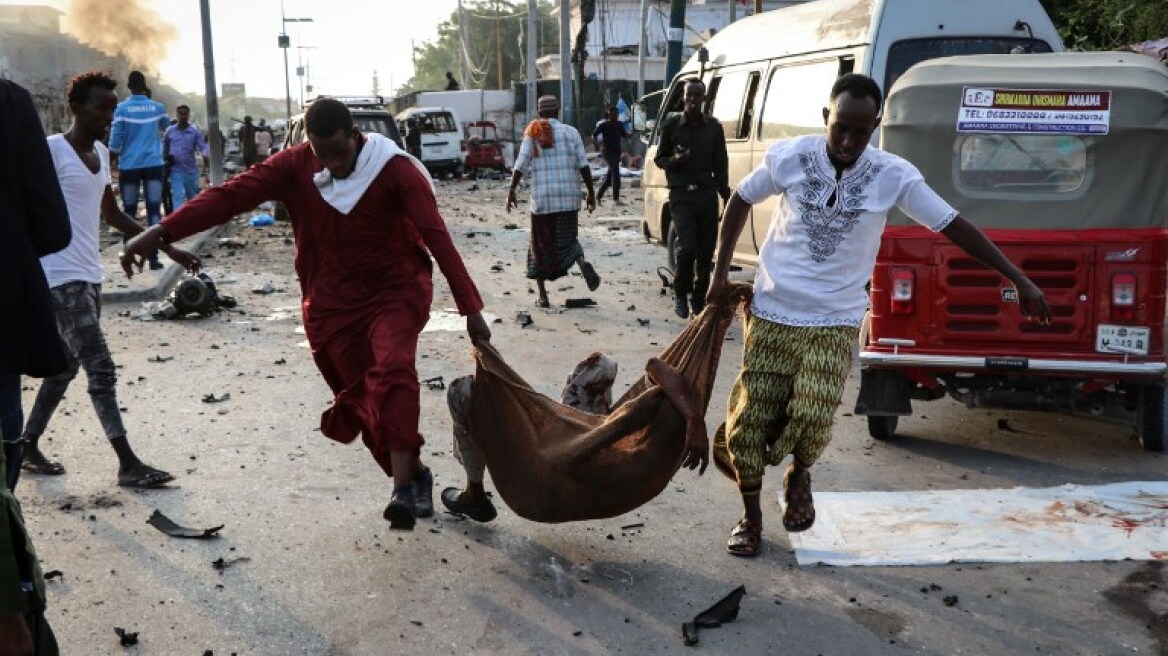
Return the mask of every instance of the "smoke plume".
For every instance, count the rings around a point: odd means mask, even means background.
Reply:
[[[177,36],[177,29],[165,20],[144,0],[73,0],[64,18],[64,28],[83,42],[111,56],[122,56],[134,67],[150,73],[157,73],[161,62],[165,59],[168,46]]]

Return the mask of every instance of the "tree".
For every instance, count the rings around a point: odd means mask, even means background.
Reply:
[[[1128,46],[1145,41],[1168,37],[1168,0],[1040,0],[1054,22],[1068,48],[1091,50],[1105,50],[1124,49]]]
[[[525,80],[527,13],[527,0],[468,0],[464,3],[463,14],[465,22],[466,54],[470,61],[467,73],[467,88],[497,89],[511,87],[512,83]],[[453,71],[457,79],[459,68],[459,43],[458,12],[453,12],[450,19],[438,25],[438,39],[414,47],[415,73],[400,91],[442,90],[446,84],[445,71]],[[537,56],[558,52],[559,30],[554,5],[547,0],[537,2]],[[502,85],[499,80],[500,59],[502,66]]]

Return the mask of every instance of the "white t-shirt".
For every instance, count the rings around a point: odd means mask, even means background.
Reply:
[[[101,201],[106,188],[112,183],[108,147],[97,141],[94,146],[100,162],[98,173],[91,172],[62,134],[56,134],[47,139],[61,189],[67,204],[72,230],[72,240],[65,249],[41,258],[41,263],[50,287],[56,287],[70,282],[102,283],[103,269],[100,254]]]
[[[782,324],[796,326],[859,326],[869,302],[864,288],[872,273],[889,209],[895,205],[912,219],[936,232],[945,228],[959,214],[927,185],[914,165],[897,156],[869,146],[854,165],[845,171],[839,183],[827,154],[826,136],[810,135],[776,142],[768,149],[761,164],[743,179],[737,190],[742,200],[754,205],[771,196],[780,195],[767,236],[760,249],[751,310],[754,315]]]

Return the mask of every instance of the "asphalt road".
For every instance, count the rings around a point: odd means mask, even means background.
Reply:
[[[340,446],[321,437],[316,425],[330,398],[297,331],[299,299],[285,226],[254,230],[237,222],[224,234],[247,242],[234,252],[206,243],[207,265],[240,303],[237,311],[197,320],[142,322],[129,317],[138,304],[108,304],[104,324],[120,370],[120,394],[131,441],[144,459],[178,475],[172,489],[133,493],[115,487],[115,463],[78,380],[46,435],[46,450],[64,462],[65,477],[25,477],[19,490],[46,570],[63,572],[49,583],[50,615],[66,654],[370,655],[391,654],[657,654],[684,653],[820,655],[981,654],[1168,654],[1168,580],[1162,561],[856,568],[798,566],[778,520],[779,470],[766,479],[764,551],[753,561],[727,556],[724,542],[740,511],[735,488],[711,469],[704,477],[682,471],[664,493],[635,512],[609,520],[553,525],[528,523],[501,506],[499,519],[485,526],[442,514],[409,533],[391,532],[381,514],[391,487],[361,445]],[[466,183],[442,183],[439,192],[452,232],[494,315],[495,346],[534,386],[553,397],[576,361],[601,348],[621,362],[618,394],[680,328],[654,272],[664,255],[621,221],[638,217],[639,204],[585,223],[582,242],[606,282],[590,295],[578,275],[550,287],[553,302],[591,295],[600,305],[585,310],[537,310],[523,271],[524,215],[502,213],[503,191],[490,183],[470,192]],[[1077,418],[967,409],[948,400],[922,405],[893,442],[873,442],[862,418],[851,416],[859,374],[853,374],[838,415],[833,442],[814,474],[816,490],[916,490],[1054,486],[1168,478],[1165,457],[1142,451],[1127,428]],[[422,389],[424,454],[441,487],[461,483],[461,471],[452,455],[444,392]],[[426,332],[420,344],[419,376],[449,380],[471,371],[468,340],[458,330]],[[680,625],[740,584],[748,591],[736,622],[702,632],[699,646],[683,647]],[[740,329],[730,333],[707,422],[718,425],[741,350]],[[218,540],[170,539],[144,522],[156,508],[188,527],[225,525]],[[140,632],[138,646],[120,647],[113,627]],[[436,285],[435,311],[454,305],[442,282]],[[524,329],[512,320],[517,311],[530,311],[535,323]],[[269,281],[280,291],[261,296],[249,290]],[[36,382],[26,381],[26,411]],[[206,404],[206,394],[230,399]]]

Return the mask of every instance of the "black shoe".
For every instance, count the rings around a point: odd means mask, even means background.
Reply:
[[[585,261],[581,264],[580,268],[589,290],[594,291],[599,287],[601,280],[599,276],[591,264]]]
[[[441,500],[448,511],[454,514],[465,516],[477,522],[485,523],[493,520],[497,516],[497,512],[489,498],[478,501],[468,502],[460,500],[461,490],[454,487],[448,487],[441,492]]]
[[[149,266],[150,270],[160,270],[164,268],[164,265],[160,261],[156,260],[149,261]]]
[[[413,493],[416,511],[416,517],[421,518],[427,518],[433,516],[434,512],[433,499],[433,476],[429,468],[425,468],[422,475],[415,479],[412,483]]]
[[[689,308],[687,299],[683,296],[675,296],[675,312],[679,318],[686,319],[689,315]]]
[[[692,314],[695,316],[700,314],[706,306],[705,299],[695,295],[690,298],[690,306],[692,309]]]
[[[390,521],[390,528],[396,530],[413,530],[416,522],[417,512],[411,486],[407,485],[394,488],[390,501],[383,514],[384,518]]]

